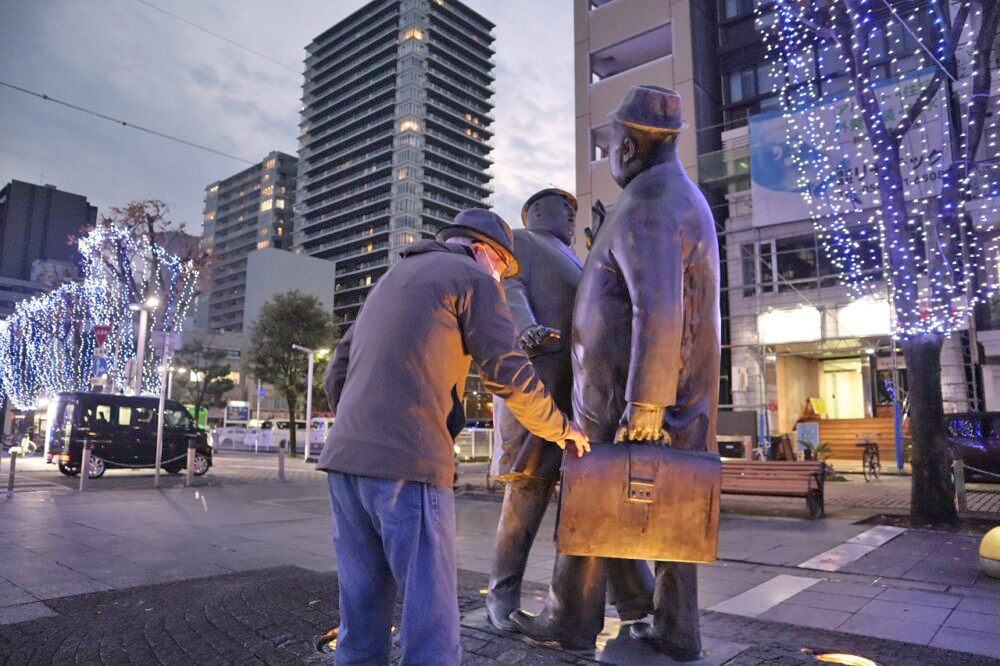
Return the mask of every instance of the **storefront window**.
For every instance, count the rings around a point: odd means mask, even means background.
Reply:
[[[811,234],[775,240],[777,272],[780,277],[779,291],[783,292],[804,289],[815,288],[818,274],[817,255],[814,236]]]

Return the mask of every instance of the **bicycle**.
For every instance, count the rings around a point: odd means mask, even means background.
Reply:
[[[877,442],[871,438],[866,438],[863,442],[855,445],[859,447],[864,447],[862,458],[862,470],[866,483],[879,478],[881,469],[879,448]]]

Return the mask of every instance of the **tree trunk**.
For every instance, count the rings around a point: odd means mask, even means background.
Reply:
[[[296,455],[296,422],[295,418],[296,412],[296,394],[289,393],[285,395],[288,406],[289,422],[289,451],[290,455]]]
[[[925,524],[943,524],[956,522],[957,516],[954,500],[954,487],[951,471],[951,457],[948,439],[944,424],[943,399],[941,387],[941,351],[944,337],[937,334],[921,334],[906,338],[902,343],[908,377],[912,441],[911,462],[912,473],[911,496],[911,520]]]

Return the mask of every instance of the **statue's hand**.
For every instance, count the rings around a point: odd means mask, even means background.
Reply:
[[[561,332],[557,329],[536,324],[528,327],[521,334],[519,340],[521,346],[525,352],[530,353],[534,352],[549,342],[561,339]]]
[[[669,444],[669,435],[663,427],[663,423],[665,407],[645,403],[629,402],[620,420],[618,429],[615,436],[615,441],[639,441],[662,440],[665,444]]]

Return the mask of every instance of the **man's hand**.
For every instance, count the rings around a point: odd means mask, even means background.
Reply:
[[[575,446],[578,457],[582,457],[587,452],[591,450],[589,437],[581,431],[572,423],[569,424],[570,431],[566,439],[555,442],[561,449],[565,449],[567,442],[572,442]]]
[[[536,324],[528,327],[522,332],[519,338],[519,343],[523,350],[528,353],[536,351],[541,347],[551,341],[556,341],[561,339],[561,332],[557,329]]]
[[[645,403],[629,402],[620,420],[618,429],[615,436],[615,442],[627,441],[640,441],[661,440],[669,444],[669,435],[663,427],[664,407]]]

